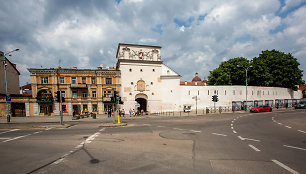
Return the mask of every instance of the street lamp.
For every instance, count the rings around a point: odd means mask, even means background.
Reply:
[[[7,70],[6,55],[7,55],[13,52],[18,51],[20,50],[18,49],[14,49],[16,50],[13,50],[4,54],[4,62],[3,62],[4,64],[5,74],[6,90],[6,97],[7,111],[8,115],[7,113],[7,122],[10,122],[10,117],[9,109],[10,105],[9,107],[10,102],[9,104],[8,99],[9,95],[8,90],[7,75]]]
[[[248,85],[247,80],[247,74],[248,68],[252,67],[253,66],[249,66],[245,67],[237,65],[238,68],[244,68],[246,73],[246,100],[245,107],[245,111],[247,111],[247,94],[248,96],[247,89],[247,83]]]

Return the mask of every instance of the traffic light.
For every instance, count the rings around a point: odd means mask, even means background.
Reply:
[[[212,101],[215,102],[215,95],[212,96]]]
[[[215,102],[218,102],[219,101],[218,96],[219,95],[215,95]]]
[[[56,91],[58,92],[55,92],[55,97],[57,102],[60,102],[60,96],[61,98],[60,93],[60,91]]]
[[[114,96],[113,94],[114,100],[114,101],[116,104],[119,100],[119,91],[114,91]]]
[[[117,103],[121,104],[125,103],[122,101],[120,95],[119,97],[119,102]]]
[[[55,92],[56,95],[55,96],[57,102],[65,102],[65,98],[61,96],[61,92],[59,91]]]

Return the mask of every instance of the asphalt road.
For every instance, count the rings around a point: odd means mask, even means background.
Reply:
[[[21,129],[0,130],[0,173],[127,173],[210,173],[219,174],[272,173],[282,174],[291,173],[306,173],[306,110],[291,110],[289,111],[276,111],[265,113],[248,113],[213,115],[190,117],[159,118],[127,120],[129,126],[123,127],[101,127],[101,122],[81,122],[69,128]]]

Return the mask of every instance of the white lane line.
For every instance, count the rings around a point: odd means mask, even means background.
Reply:
[[[151,126],[151,124],[142,124],[145,126]]]
[[[297,150],[302,150],[306,151],[306,149],[298,147],[291,146],[287,145],[282,145],[289,148],[299,149]]]
[[[212,133],[212,134],[220,136],[226,136],[228,135],[216,133]]]
[[[285,127],[291,129],[289,128],[293,128],[289,126],[285,126]]]
[[[158,126],[156,127],[162,128],[166,127],[164,126]]]
[[[36,131],[38,132],[34,132],[33,134],[37,134],[43,132],[41,131]]]
[[[250,144],[248,146],[252,148],[254,150],[258,152],[261,151],[259,149],[254,146]]]
[[[184,129],[177,128],[173,128],[174,130],[178,130],[183,131]]]
[[[232,126],[231,129],[234,129]]]
[[[231,127],[233,127],[233,124],[231,124]]]
[[[192,132],[201,133],[201,131],[195,130],[189,130]]]
[[[239,139],[244,140],[248,140],[253,141],[260,142],[260,140],[248,138],[244,138],[240,136],[238,136]]]
[[[233,132],[234,133],[236,134],[237,133],[234,129]]]
[[[11,139],[9,138],[0,138],[1,139]]]
[[[305,131],[299,130],[298,131],[302,133],[306,133]]]
[[[26,134],[28,135],[20,136],[13,138],[3,141],[3,142],[7,142],[18,139],[26,137],[32,134]]]
[[[13,130],[4,131],[6,132],[1,132],[0,135],[3,134],[10,132],[16,131],[21,129],[11,129]]]
[[[300,173],[294,170],[282,163],[276,160],[272,160],[272,162],[273,162],[281,167],[285,169],[293,174],[298,174]]]
[[[44,130],[49,130],[53,128],[48,128]]]
[[[284,125],[282,123],[278,123],[280,125]]]

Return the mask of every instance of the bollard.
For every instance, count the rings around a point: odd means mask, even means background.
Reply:
[[[118,124],[121,124],[120,119],[120,115],[118,113]]]

